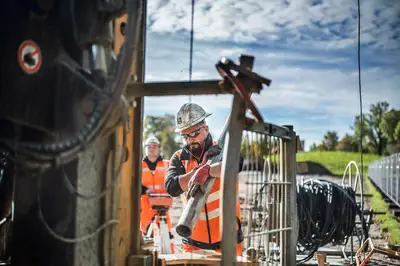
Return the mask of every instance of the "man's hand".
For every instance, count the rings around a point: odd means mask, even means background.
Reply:
[[[202,164],[204,165],[200,165],[191,178],[188,184],[189,189],[188,194],[189,197],[192,197],[197,191],[200,187],[200,185],[203,185],[206,181],[207,179],[210,175],[210,170],[211,166],[208,164]]]
[[[191,178],[189,182],[189,187],[192,185],[200,185],[204,184],[207,179],[209,175],[210,168],[211,168],[209,164],[205,164],[203,165],[202,165],[196,170],[194,174]]]

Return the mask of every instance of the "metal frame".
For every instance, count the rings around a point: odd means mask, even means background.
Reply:
[[[221,261],[221,265],[236,265],[236,223],[231,222],[236,220],[236,196],[237,168],[240,158],[240,148],[245,115],[246,110],[243,99],[239,95],[235,95],[233,99],[231,117],[230,115],[229,128],[226,137],[224,151],[224,154],[228,155],[223,160],[221,172],[222,186],[220,192],[222,215],[220,222],[222,235],[221,242],[221,250],[222,256]]]
[[[252,234],[245,236],[247,240],[247,248],[251,247],[251,238],[258,236],[265,235],[266,239],[264,245],[266,255],[268,260],[270,252],[269,243],[270,235],[275,235],[277,240],[276,243],[279,247],[280,251],[280,260],[272,265],[296,265],[296,258],[297,232],[298,226],[297,205],[296,201],[297,197],[296,186],[296,163],[297,137],[292,126],[274,126],[279,129],[275,134],[271,134],[271,127],[265,126],[264,131],[261,123],[261,127],[257,127],[253,132],[252,127],[246,129],[247,131],[266,135],[279,138],[279,158],[279,174],[274,175],[274,179],[271,179],[271,170],[270,162],[268,158],[264,161],[264,165],[263,182],[246,182],[246,184],[269,184],[272,193],[271,197],[277,201],[273,204],[269,205],[268,212],[272,218],[268,220],[267,229],[263,232]],[[261,209],[252,207],[248,209],[248,226],[252,226],[252,212],[262,212],[266,211],[266,207]],[[283,135],[281,131],[289,133]],[[271,125],[266,122],[265,125]]]
[[[134,82],[128,83],[125,95],[129,98],[135,97],[156,96],[168,96],[191,95],[208,95],[231,94],[233,93],[233,89],[229,83],[225,83],[224,80],[207,80],[203,81],[197,81],[159,82],[142,83]],[[249,92],[256,93],[260,93],[261,89],[262,88],[253,86],[249,88]]]
[[[281,127],[266,123],[262,124],[252,123],[245,119],[246,105],[243,99],[235,92],[233,99],[231,117],[229,123],[229,130],[226,137],[225,154],[229,154],[223,162],[222,169],[222,177],[223,183],[221,191],[222,203],[222,247],[222,265],[236,265],[236,259],[235,253],[236,248],[235,241],[230,241],[236,230],[235,225],[229,221],[235,220],[234,206],[236,198],[235,194],[237,174],[234,167],[229,166],[238,164],[242,132],[248,125],[250,130],[271,134],[277,134],[286,140],[283,145],[285,165],[292,165],[286,169],[282,182],[286,182],[291,196],[285,209],[287,213],[285,225],[296,226],[292,220],[296,218],[296,205],[295,198],[296,186],[291,182],[296,172],[295,160],[296,146],[296,136],[291,128]],[[125,95],[132,103],[133,116],[132,121],[132,151],[131,160],[132,177],[131,188],[121,187],[122,190],[130,190],[131,208],[131,214],[140,213],[141,165],[141,152],[143,112],[143,97],[150,96],[195,95],[232,94],[234,90],[230,82],[223,80],[216,80],[181,82],[164,82],[144,83],[145,29],[140,36],[141,40],[132,73],[135,80],[127,85]],[[130,247],[130,253],[127,264],[131,265],[146,264],[146,259],[140,247],[141,237],[139,227],[139,215],[132,215],[130,226],[130,236],[128,240]],[[250,59],[244,56],[239,67],[244,68],[248,71],[236,77],[244,84],[248,93],[259,93],[262,88],[260,81],[252,79],[252,75],[265,82],[269,80],[258,76],[251,72],[254,58]],[[295,265],[295,246],[298,238],[291,232],[281,231],[282,237],[292,252],[288,252],[284,260],[289,265]],[[142,0],[144,11],[141,21],[146,22],[146,0]]]
[[[246,130],[257,133],[264,134],[269,136],[273,136],[289,140],[292,139],[291,132],[288,128],[284,126],[280,126],[269,123],[256,123],[250,119],[247,120],[248,125],[246,126]]]

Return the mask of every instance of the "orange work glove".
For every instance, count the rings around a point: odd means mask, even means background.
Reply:
[[[191,178],[188,185],[189,189],[188,193],[188,197],[192,197],[198,190],[199,189],[199,185],[203,185],[206,181],[210,174],[210,170],[211,166],[208,164],[200,165],[194,174]]]
[[[190,185],[203,185],[209,176],[211,166],[207,164],[203,164],[205,165],[202,165],[196,170],[194,174],[191,178],[189,182]]]

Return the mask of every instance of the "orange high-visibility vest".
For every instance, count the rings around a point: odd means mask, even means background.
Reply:
[[[159,160],[154,171],[150,170],[146,162],[142,159],[142,184],[147,187],[155,190],[155,193],[167,193],[164,184],[165,175],[168,169],[169,165],[169,160]],[[156,210],[152,209],[149,202],[149,198],[147,194],[141,195],[141,201],[140,228],[142,233],[145,233],[153,220],[157,212]],[[166,214],[168,226],[170,233],[172,228],[171,219],[168,211]],[[159,224],[159,219],[158,217],[156,223]]]
[[[212,249],[218,252],[220,248],[221,235],[220,230],[220,217],[221,213],[220,204],[221,206],[220,199],[221,177],[216,177],[216,178],[205,205],[202,209],[198,220],[194,226],[190,238],[183,238],[182,242],[183,242],[182,246],[185,252],[189,252],[196,249]],[[243,237],[241,229],[241,222],[240,203],[237,197],[236,206],[236,211],[237,221],[232,221],[237,223],[238,242],[237,253],[238,257],[242,255],[241,244],[238,244],[243,241]],[[186,174],[199,165],[196,159],[188,160],[181,160],[181,151],[177,151],[176,154],[182,164],[185,168]],[[184,205],[187,205],[186,193],[182,193],[181,197]],[[236,188],[236,194],[239,190],[239,186],[237,181]]]
[[[169,166],[169,161],[167,160],[159,160],[156,165],[156,169],[153,171],[150,170],[147,164],[143,159],[142,161],[142,184],[145,186],[149,188],[153,188],[154,189],[156,193],[166,193],[166,190],[164,185],[165,177],[167,171]]]

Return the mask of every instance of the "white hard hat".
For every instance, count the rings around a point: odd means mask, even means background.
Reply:
[[[198,104],[192,103],[185,103],[179,110],[176,115],[176,128],[175,132],[178,132],[184,130],[193,126],[199,123],[211,115],[213,114],[211,113],[206,113],[204,109],[200,106]]]
[[[148,138],[147,138],[144,144],[145,147],[152,144],[159,145],[161,145],[159,141],[156,137],[152,136]]]

